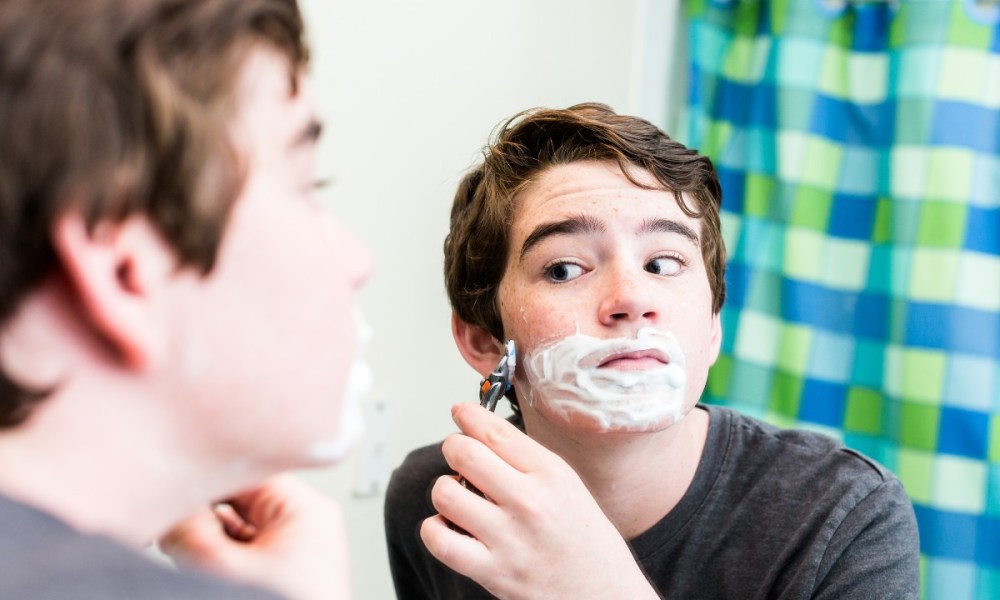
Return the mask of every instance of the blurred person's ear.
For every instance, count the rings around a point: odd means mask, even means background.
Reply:
[[[485,377],[493,370],[505,351],[504,345],[481,326],[470,324],[461,319],[457,314],[452,312],[452,333],[459,350],[466,362],[478,372]]]
[[[72,210],[57,220],[52,230],[52,242],[60,265],[67,278],[81,314],[96,334],[103,338],[130,369],[142,370],[157,362],[165,350],[167,329],[166,316],[163,311],[164,289],[176,269],[175,255],[149,221],[143,216],[129,217],[118,223],[105,221],[90,229],[83,216]]]

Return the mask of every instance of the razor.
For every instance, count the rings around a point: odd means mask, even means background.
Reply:
[[[504,346],[505,352],[491,373],[481,380],[479,388],[479,395],[480,405],[493,413],[499,400],[510,388],[516,365],[516,352],[514,340],[508,340]],[[485,495],[463,477],[459,477],[459,483],[464,487],[485,498]]]

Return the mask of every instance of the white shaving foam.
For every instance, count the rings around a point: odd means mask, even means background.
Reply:
[[[334,438],[314,444],[309,451],[311,459],[319,463],[332,464],[344,459],[363,436],[365,428],[361,405],[362,399],[369,394],[373,386],[373,376],[370,366],[360,356],[372,338],[372,330],[359,309],[355,311],[355,324],[357,331],[358,356],[353,362],[348,373],[341,402],[341,413],[339,419],[338,431]]]
[[[547,411],[564,420],[577,420],[582,417],[594,423],[599,430],[637,432],[668,426],[681,420],[684,416],[686,383],[685,358],[678,342],[671,333],[643,327],[634,338],[600,339],[578,333],[536,350],[522,362],[529,387],[529,401],[534,405],[543,405]],[[648,351],[668,360],[664,365],[638,370],[622,370],[611,367],[598,367],[601,363],[619,354]]]

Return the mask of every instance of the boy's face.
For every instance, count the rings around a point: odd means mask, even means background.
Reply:
[[[233,207],[214,270],[206,277],[191,277],[177,313],[174,353],[180,366],[177,385],[191,409],[188,426],[194,433],[191,437],[222,456],[245,456],[274,469],[337,460],[346,438],[359,436],[360,431],[347,431],[343,412],[349,371],[360,350],[353,294],[368,276],[371,260],[366,251],[326,213],[315,195],[314,163],[318,130],[308,78],[300,77],[297,95],[291,94],[288,62],[272,50],[258,48],[245,63],[236,92],[237,112],[230,131],[247,170],[245,184]]]
[[[650,431],[667,427],[694,407],[703,389],[708,369],[717,357],[720,343],[719,316],[712,313],[712,296],[700,247],[701,222],[684,214],[669,191],[642,189],[629,182],[614,163],[585,161],[550,168],[519,195],[505,274],[498,291],[500,311],[506,334],[518,344],[518,365],[515,382],[522,409],[565,427],[598,431]],[[635,400],[641,394],[607,395],[625,389],[648,391],[647,399]],[[635,171],[638,180],[653,183],[647,172]],[[594,395],[580,389],[594,387]],[[586,372],[582,379],[574,371]],[[676,405],[663,409],[664,402]]]

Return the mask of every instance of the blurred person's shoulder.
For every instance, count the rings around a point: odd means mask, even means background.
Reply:
[[[3,566],[0,570],[0,598],[45,598],[49,600],[111,600],[131,598],[202,598],[262,600],[275,600],[279,597],[262,590],[234,584],[199,573],[182,572],[156,560],[152,556],[132,549],[107,536],[82,533],[54,516],[37,508],[0,494],[0,554],[3,558]]]

